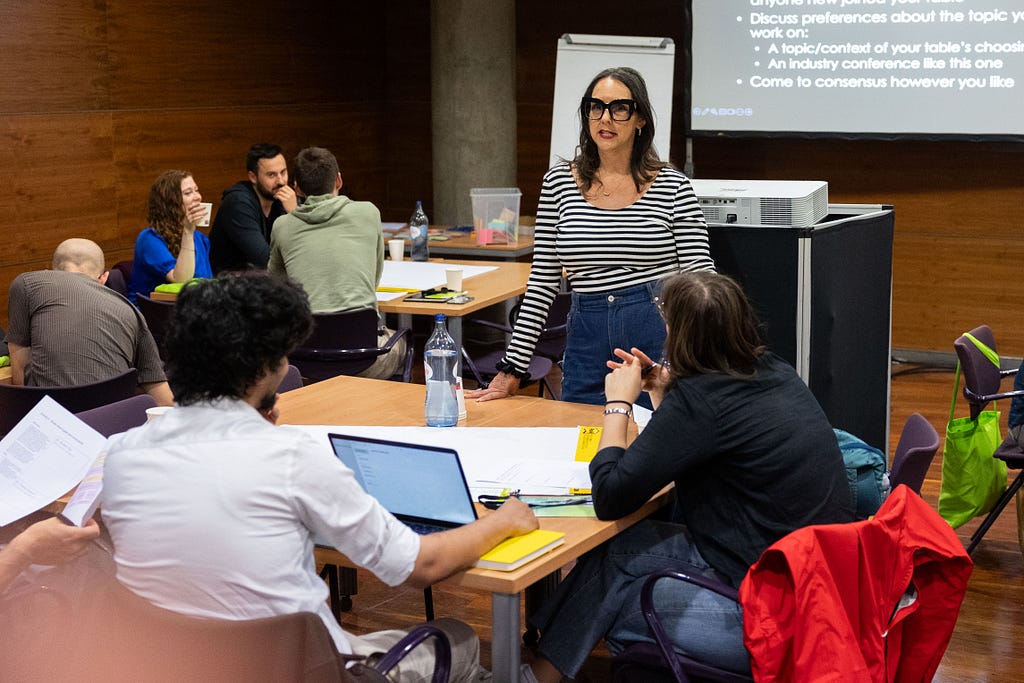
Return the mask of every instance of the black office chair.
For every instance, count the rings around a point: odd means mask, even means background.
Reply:
[[[132,368],[120,375],[89,384],[71,387],[43,387],[0,384],[0,436],[6,435],[44,396],[48,395],[71,412],[79,412],[125,399],[136,395],[138,385],[136,369]]]
[[[136,305],[143,316],[158,348],[160,349],[176,304],[172,301],[154,300],[139,292],[136,296]]]
[[[538,395],[543,397],[545,388],[551,397],[557,399],[558,395],[554,390],[547,378],[555,363],[560,362],[565,350],[566,340],[566,321],[571,302],[571,293],[559,293],[550,307],[547,318],[541,332],[527,371],[531,380],[539,383]],[[479,387],[485,388],[497,373],[495,366],[504,356],[504,348],[477,355],[471,355],[464,346],[461,352],[464,363]],[[469,318],[468,323],[501,331],[511,335],[521,304],[517,304],[510,310],[508,324],[504,325],[481,319]]]
[[[975,420],[990,401],[1024,396],[1024,392],[1016,391],[1000,392],[1001,381],[1016,374],[1016,369],[1003,370],[989,359],[967,337],[962,335],[954,341],[954,348],[961,366],[964,380],[963,395],[969,404],[971,418]],[[1005,462],[1008,468],[1019,470],[1018,474],[999,497],[986,517],[972,535],[967,550],[970,555],[1009,502],[1024,484],[1024,451],[1008,436],[996,449],[992,456]],[[970,334],[995,352],[996,345],[992,331],[986,324],[971,330]]]
[[[406,339],[406,353],[399,369],[389,380],[410,382],[413,356],[412,336],[410,328],[401,328],[395,331],[383,346],[378,347],[378,314],[373,308],[347,312],[314,314],[314,328],[310,337],[289,356],[289,361],[296,366],[307,381],[314,382],[341,375],[356,375],[371,366],[377,358],[388,353],[400,339]]]

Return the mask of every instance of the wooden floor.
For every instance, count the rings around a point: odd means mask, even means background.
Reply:
[[[941,683],[967,683],[1024,681],[1024,558],[1018,545],[1016,504],[1012,501],[974,553],[975,566],[956,629],[934,681]],[[903,424],[910,413],[921,412],[942,435],[948,414],[953,378],[952,372],[917,372],[915,368],[893,367],[890,454],[894,448]],[[343,627],[357,633],[412,624],[423,619],[423,592],[413,589],[389,589],[362,571],[353,610],[343,616]],[[483,663],[490,664],[490,596],[467,591],[434,588],[436,615],[460,618],[473,626],[481,638]],[[609,654],[599,645],[578,679],[596,682],[609,680]],[[922,491],[923,496],[934,508],[938,497],[942,453],[934,461]],[[978,524],[978,519],[956,531],[965,542]],[[1004,431],[1007,406],[1003,406]]]

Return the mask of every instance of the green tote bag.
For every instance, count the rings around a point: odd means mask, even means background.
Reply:
[[[1007,468],[1003,461],[993,458],[993,454],[1002,440],[1000,432],[1000,412],[995,410],[983,410],[975,421],[968,417],[954,418],[955,406],[960,383],[960,365],[958,361],[949,421],[947,425],[943,457],[940,492],[938,507],[939,513],[954,529],[990,510],[1006,486]],[[998,357],[993,351],[970,335],[966,335],[988,358],[998,365]]]

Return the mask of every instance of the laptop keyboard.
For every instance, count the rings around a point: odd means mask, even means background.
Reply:
[[[428,523],[404,521],[404,523],[411,529],[418,534],[423,535],[431,534],[445,530],[443,527]]]

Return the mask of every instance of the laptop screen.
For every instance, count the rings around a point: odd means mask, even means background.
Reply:
[[[353,471],[357,480],[367,493],[375,498],[391,513],[404,521],[418,521],[434,523],[446,527],[453,527],[473,522],[477,517],[457,452],[452,449],[329,433],[332,448],[339,459]]]

